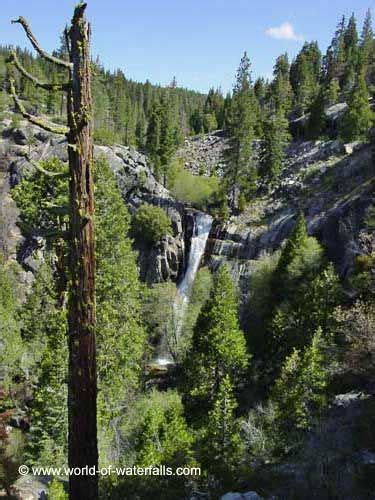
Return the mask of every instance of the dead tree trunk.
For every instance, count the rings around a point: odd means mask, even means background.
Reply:
[[[70,132],[68,132],[70,180],[71,220],[70,262],[71,282],[69,301],[69,460],[69,467],[97,467],[98,462],[96,416],[96,367],[95,352],[95,258],[93,217],[94,213],[93,174],[93,148],[91,124],[92,103],[90,77],[90,28],[83,18],[83,9],[77,8],[69,31],[70,47],[70,56],[72,64],[72,84],[68,92],[68,123]],[[97,499],[97,476],[70,476],[70,494],[72,499]]]
[[[69,429],[68,459],[70,468],[95,468],[95,474],[72,475],[69,479],[70,500],[96,500],[98,496],[98,482],[96,473],[98,464],[96,410],[96,399],[97,393],[95,331],[96,316],[95,309],[95,254],[93,172],[92,108],[90,60],[90,27],[84,16],[86,5],[81,3],[75,9],[70,29],[66,33],[70,61],[64,61],[50,55],[43,50],[34,36],[26,20],[21,17],[16,22],[22,25],[30,41],[41,57],[69,71],[69,81],[59,85],[42,82],[25,70],[13,52],[9,60],[23,75],[39,87],[48,90],[59,90],[67,92],[68,127],[61,127],[29,114],[16,94],[14,82],[10,81],[10,89],[17,109],[26,119],[48,131],[55,133],[65,133],[68,143],[70,188],[69,266],[70,270],[68,311],[69,351],[68,407]]]

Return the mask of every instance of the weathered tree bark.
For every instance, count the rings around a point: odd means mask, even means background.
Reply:
[[[96,416],[96,397],[97,393],[96,380],[95,315],[95,247],[93,218],[94,212],[93,173],[93,145],[91,125],[92,104],[90,74],[90,28],[83,16],[85,6],[78,6],[75,11],[69,33],[72,68],[72,84],[68,93],[68,145],[70,176],[71,221],[70,228],[70,262],[69,329],[69,376],[68,395],[69,417],[69,467],[97,467],[98,462]],[[70,499],[97,499],[97,474],[82,476],[70,476]]]
[[[69,430],[68,460],[70,468],[94,468],[94,474],[71,475],[69,479],[69,495],[71,500],[96,500],[98,496],[98,479],[96,475],[98,464],[96,409],[97,386],[96,369],[95,326],[96,321],[95,302],[95,240],[93,219],[94,214],[93,168],[92,109],[90,55],[90,27],[84,16],[86,4],[80,3],[75,9],[70,29],[66,31],[70,62],[64,61],[50,55],[42,49],[25,19],[21,17],[16,22],[21,24],[34,47],[43,58],[69,71],[69,82],[59,86],[40,81],[24,69],[13,52],[8,62],[13,64],[25,77],[41,88],[67,91],[68,127],[61,127],[29,114],[16,94],[14,82],[10,81],[10,89],[17,110],[29,121],[51,132],[65,134],[68,141],[70,192],[69,264],[70,269],[68,310],[69,352],[68,408]],[[44,171],[47,176],[55,174]]]

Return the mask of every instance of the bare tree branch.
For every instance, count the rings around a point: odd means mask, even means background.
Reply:
[[[14,80],[9,80],[10,86],[10,92],[14,101],[17,111],[19,111],[22,116],[30,122],[38,126],[47,131],[52,133],[66,135],[69,131],[69,127],[60,126],[46,121],[39,117],[36,117],[27,112],[24,106],[21,102],[15,91]]]
[[[49,54],[42,48],[37,40],[33,34],[27,21],[24,17],[20,16],[17,20],[12,20],[12,24],[18,23],[22,25],[28,38],[35,49],[40,55],[42,57],[59,66],[66,67],[64,68],[71,69],[72,66],[71,63],[55,57]]]
[[[19,70],[21,74],[31,81],[37,86],[46,90],[55,91],[67,91],[69,87],[70,83],[54,84],[41,81],[31,74],[27,72],[27,71],[22,65],[19,60],[15,51],[12,51],[9,57],[6,62],[14,65]]]
[[[85,2],[80,2],[75,8],[73,17],[72,22],[72,26],[76,21],[81,19],[87,6],[87,3]]]

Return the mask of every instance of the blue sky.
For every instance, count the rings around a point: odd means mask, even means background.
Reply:
[[[128,77],[140,81],[148,79],[153,83],[169,84],[175,74],[179,85],[206,92],[210,86],[221,86],[225,92],[231,88],[237,66],[243,52],[247,51],[252,62],[253,76],[270,76],[275,58],[286,50],[292,58],[301,47],[304,39],[317,41],[324,51],[329,43],[341,14],[348,16],[354,11],[358,20],[360,31],[365,11],[374,3],[367,0],[165,0],[88,0],[88,14],[93,30],[93,55],[99,55],[104,66],[111,69],[120,67]],[[51,50],[59,44],[59,34],[70,19],[76,0],[1,0],[0,19],[0,43],[29,46],[20,25],[10,25],[10,19],[23,15],[28,19],[34,32],[46,49]]]

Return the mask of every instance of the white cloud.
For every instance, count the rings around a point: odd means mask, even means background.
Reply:
[[[288,40],[299,41],[303,40],[302,35],[296,34],[294,28],[292,24],[288,22],[283,22],[280,26],[268,28],[265,32],[266,35],[272,38],[277,39]]]

